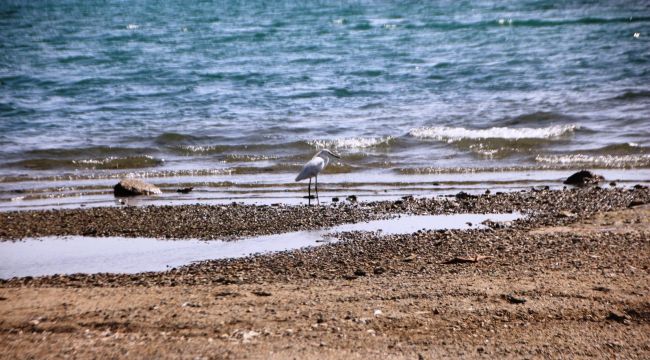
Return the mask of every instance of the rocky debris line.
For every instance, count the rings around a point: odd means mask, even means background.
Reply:
[[[376,219],[379,215],[365,208],[347,205],[338,207],[294,206],[245,206],[235,204],[226,206],[208,205],[151,206],[139,207],[103,207],[91,208],[0,213],[0,241],[30,237],[74,235],[87,236],[108,236],[145,237],[182,239],[195,238],[207,240],[219,239],[228,240],[249,236],[272,234],[296,230],[307,230],[342,224]]]
[[[392,201],[361,203],[339,203],[327,206],[261,206],[236,204],[226,206],[194,205],[130,207],[103,207],[79,209],[0,212],[0,241],[29,237],[70,235],[175,238],[226,239],[312,229],[389,217],[398,214],[434,215],[441,214],[522,212],[529,216],[511,223],[514,227],[527,228],[538,226],[569,224],[593,213],[626,208],[633,202],[650,203],[650,189],[642,187],[632,189],[588,187],[559,191],[543,190],[483,195],[459,199],[454,196],[438,198],[409,198]],[[504,225],[498,223],[491,227],[498,228]]]
[[[114,196],[119,197],[131,196],[144,195],[157,195],[162,194],[161,190],[157,187],[151,184],[145,182],[139,179],[134,179],[129,178],[125,179],[122,179],[119,183],[114,186]]]
[[[586,170],[582,170],[576,173],[575,173],[565,180],[564,184],[577,186],[581,186],[596,185],[605,180],[603,176],[594,174],[591,172]]]

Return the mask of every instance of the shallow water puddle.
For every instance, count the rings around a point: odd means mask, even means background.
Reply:
[[[99,237],[68,236],[64,237],[45,237],[13,242],[0,242],[0,278],[6,279],[17,276],[36,276],[58,274],[110,272],[115,273],[134,273],[148,271],[163,271],[173,267],[185,265],[195,261],[242,257],[257,253],[267,253],[320,245],[338,241],[332,233],[348,231],[382,231],[382,234],[409,234],[423,229],[428,230],[484,228],[480,223],[488,219],[501,222],[514,220],[522,216],[517,213],[510,214],[466,214],[417,216],[405,215],[396,218],[351,224],[346,224],[326,229],[311,231],[302,231],[253,237],[235,241],[165,240],[150,238]]]
[[[488,219],[493,221],[500,222],[512,221],[521,217],[520,213],[507,213],[505,214],[462,214],[440,215],[405,215],[395,218],[358,223],[341,225],[331,228],[328,232],[361,231],[381,231],[384,235],[399,234],[408,234],[423,230],[464,229],[481,229],[486,227],[480,223]]]
[[[185,240],[167,240],[150,238],[100,237],[68,236],[62,237],[45,237],[15,242],[0,242],[0,278],[10,278],[16,276],[35,276],[57,274],[113,272],[111,273],[135,273],[147,271],[163,271],[173,267],[185,265],[195,261],[241,257],[260,252],[274,252],[316,245],[323,235],[316,232],[293,232],[289,233],[249,238],[238,241],[205,241],[193,239]]]

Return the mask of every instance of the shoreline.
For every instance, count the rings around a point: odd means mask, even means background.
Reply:
[[[626,207],[634,201],[648,203],[648,187],[636,185],[631,188],[612,187],[608,188],[595,187],[552,190],[547,188],[494,193],[490,191],[477,195],[461,191],[453,195],[434,197],[421,197],[405,196],[397,200],[359,202],[355,199],[322,205],[245,205],[234,202],[228,205],[189,205],[101,207],[0,212],[0,241],[13,240],[31,237],[73,235],[94,236],[155,237],[169,239],[229,240],[250,236],[277,234],[290,231],[311,230],[337,225],[386,218],[400,214],[423,215],[435,215],[473,213],[506,213],[519,212],[532,215],[534,220],[543,215],[547,217],[562,211],[570,211],[581,217],[600,211]]]
[[[158,176],[154,173],[120,173],[118,177],[81,179],[67,178],[0,182],[0,212],[54,209],[77,209],[86,207],[192,205],[228,205],[234,202],[244,205],[297,205],[308,204],[305,199],[307,184],[293,181],[296,173],[267,173],[242,175],[200,175]],[[540,188],[547,186],[554,190],[562,189],[562,181],[577,170],[510,170],[488,171],[484,169],[466,169],[461,173],[441,171],[446,169],[431,169],[433,173],[401,174],[362,171],[348,174],[330,173],[320,182],[322,204],[332,203],[332,198],[344,199],[350,195],[355,195],[361,201],[368,202],[397,200],[404,196],[426,197],[454,195],[461,191],[477,195],[488,189],[494,193],[527,190],[533,187]],[[113,187],[119,179],[128,176],[140,178],[161,188],[163,194],[156,196],[129,198],[114,198]],[[599,169],[598,173],[605,176],[608,182],[615,182],[618,187],[631,187],[637,184],[650,186],[650,169]],[[178,189],[193,187],[190,193],[178,193]]]
[[[642,187],[629,189],[592,187],[563,190],[542,190],[473,196],[461,194],[453,198],[408,198],[403,200],[328,206],[190,206],[88,209],[0,213],[2,237],[23,235],[17,228],[7,232],[7,221],[27,221],[25,229],[37,231],[37,218],[49,232],[73,232],[99,223],[108,226],[97,234],[114,234],[118,227],[108,227],[118,213],[139,224],[137,235],[159,231],[142,225],[157,217],[159,226],[173,217],[192,225],[192,214],[231,214],[220,231],[210,235],[258,234],[316,227],[404,213],[522,212],[528,216],[506,227],[495,222],[486,230],[419,231],[409,235],[383,235],[365,232],[344,232],[337,243],[291,251],[233,259],[204,261],[158,273],[74,275],[16,278],[0,282],[0,349],[7,355],[51,356],[65,351],[76,356],[200,357],[227,358],[336,358],[353,356],[398,358],[483,357],[519,358],[523,357],[596,356],[647,357],[650,353],[650,305],[647,300],[650,286],[650,189]],[[246,226],[233,226],[242,220]]]

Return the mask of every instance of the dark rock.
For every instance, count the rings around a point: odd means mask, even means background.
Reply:
[[[332,202],[339,202],[339,198],[337,197],[333,197],[332,200]]]
[[[380,266],[381,267],[375,267],[373,271],[373,272],[375,275],[379,275],[385,273],[386,271],[386,269]]]
[[[351,202],[357,202],[357,196],[355,195],[351,195],[346,198],[346,199]]]
[[[114,186],[114,196],[119,197],[127,196],[148,195],[157,195],[162,193],[160,189],[154,185],[150,184],[138,179],[122,179],[119,183]]]
[[[180,188],[176,190],[178,193],[182,193],[185,194],[190,193],[193,189],[193,187],[187,187],[185,188]]]
[[[633,186],[633,188],[638,190],[642,189],[646,189],[647,187],[648,186],[644,186],[640,184],[637,184]]]
[[[576,173],[575,173],[565,180],[563,184],[578,186],[582,186],[595,185],[599,183],[604,180],[604,177],[599,175],[594,174],[591,172],[586,170],[582,170]]]
[[[628,204],[628,208],[630,208],[643,205],[645,204],[645,202],[640,200],[633,200]]]
[[[462,191],[458,193],[454,196],[458,199],[464,199],[475,198],[478,196],[468,194],[468,193]]]
[[[618,184],[617,183],[612,181],[613,182],[611,182],[608,184],[612,187],[614,187]]]
[[[273,295],[269,292],[263,291],[252,291],[253,294],[257,296],[266,297]]]
[[[86,229],[85,228],[82,232],[82,235],[87,236],[95,236],[97,234],[97,230],[95,228],[91,227]]]
[[[610,311],[607,317],[607,320],[610,320],[622,323],[628,323],[629,321],[629,316],[623,313],[613,310],[611,311]]]
[[[503,223],[499,222],[496,222],[489,219],[488,219],[480,223],[492,229],[502,229],[506,227]]]
[[[510,295],[505,295],[505,299],[510,303],[515,304],[522,304],[526,302],[527,300],[524,298],[520,297],[516,297],[512,295],[508,294]]]
[[[366,276],[367,272],[362,269],[357,269],[356,271],[355,269],[354,275],[359,276]]]

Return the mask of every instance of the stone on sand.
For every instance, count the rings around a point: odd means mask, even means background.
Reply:
[[[154,185],[150,184],[138,179],[132,179],[122,179],[119,183],[114,186],[114,196],[125,196],[148,195],[157,195],[162,193],[160,189]]]
[[[594,174],[587,170],[582,170],[575,173],[569,177],[564,181],[564,184],[579,186],[596,185],[605,179],[603,176]]]

